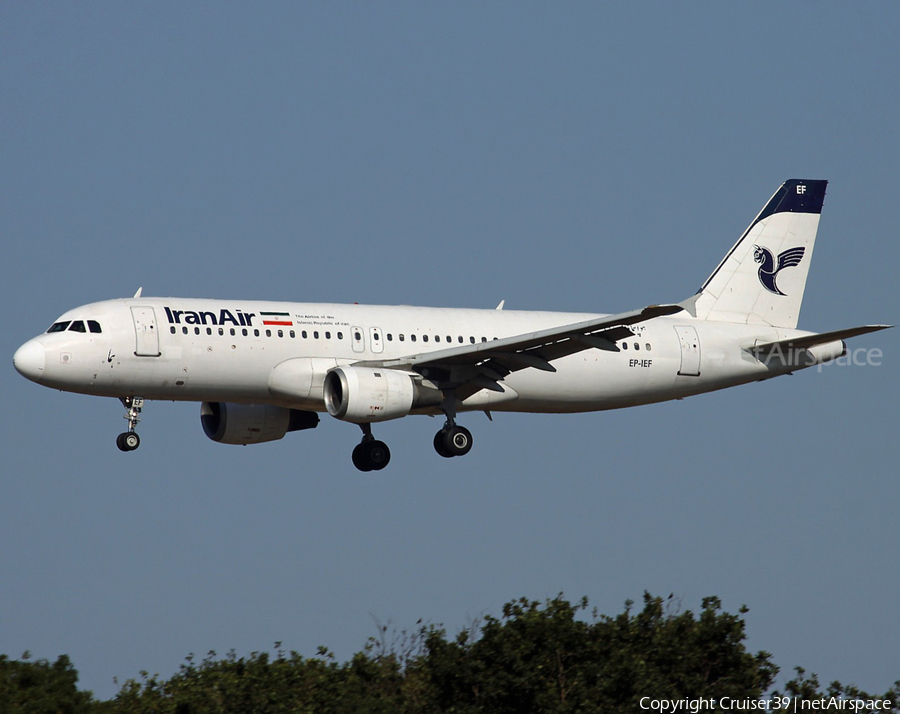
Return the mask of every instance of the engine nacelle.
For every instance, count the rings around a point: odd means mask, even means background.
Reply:
[[[411,375],[391,369],[345,366],[330,370],[324,380],[324,401],[330,416],[355,423],[366,423],[389,420],[405,416],[415,407],[440,406],[443,396],[439,390],[423,386],[415,381]]]
[[[244,445],[278,440],[284,437],[287,432],[315,428],[319,421],[319,414],[269,405],[254,405],[231,403],[203,402],[201,406],[201,424],[206,435],[212,440],[220,443]]]

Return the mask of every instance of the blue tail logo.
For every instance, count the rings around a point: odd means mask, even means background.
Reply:
[[[758,271],[758,276],[761,283],[767,290],[778,295],[786,295],[777,287],[776,276],[782,269],[799,265],[805,253],[805,247],[797,247],[786,250],[779,254],[777,260],[777,265],[770,250],[755,244],[754,249],[754,261],[761,264]]]

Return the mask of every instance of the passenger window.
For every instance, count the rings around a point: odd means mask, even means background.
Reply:
[[[623,350],[627,350],[628,349],[628,345],[627,342],[623,342],[622,346]]]
[[[290,333],[289,332],[291,338],[295,338],[296,336],[295,331],[293,330],[291,330]]]
[[[487,342],[487,338],[482,336],[480,341],[484,343]]]
[[[188,329],[185,325],[182,329],[183,334],[188,334]]]
[[[242,334],[244,337],[248,336],[248,330],[245,328],[242,329]]]
[[[640,347],[639,343],[635,342],[634,345],[634,349],[639,351]]]
[[[280,328],[277,332],[279,338],[283,338],[283,332]]]
[[[206,330],[207,335],[212,335],[212,331],[211,327],[207,327]]]
[[[337,332],[337,338],[338,340],[342,340],[343,339],[343,335],[341,331]]]
[[[194,329],[195,335],[199,335],[200,333],[200,329],[199,327],[195,327]]]
[[[98,322],[94,320],[88,320],[87,322],[90,333],[102,333],[102,330]]]
[[[313,338],[315,339],[319,339],[319,332],[317,331],[313,331]]]
[[[452,337],[448,335],[447,337],[446,335],[446,341],[447,343],[451,343],[452,341]]]
[[[270,329],[266,329],[266,337],[271,337],[272,335],[271,331]]]
[[[645,349],[648,351],[652,350],[651,349],[651,347],[650,343],[646,343],[645,345]]]
[[[470,338],[469,339],[471,344],[475,344],[476,341],[474,336],[470,336]]]
[[[259,329],[254,329],[254,335],[255,337],[259,337],[260,336],[260,332]]]
[[[302,332],[301,330],[301,336],[303,339],[307,339],[308,338],[308,334],[307,331],[303,330]]]
[[[392,341],[392,335],[391,333],[387,333],[386,337],[387,339],[387,341]]]
[[[459,343],[463,343],[464,342],[463,337],[464,336],[460,336],[462,335],[458,336],[458,341]]]
[[[82,333],[86,332],[85,325],[83,321],[79,320],[80,321],[73,321],[67,330]]]
[[[170,327],[170,330],[171,334],[176,334],[176,329],[174,325]]]
[[[404,334],[402,333],[400,334],[399,335],[399,341],[403,342],[405,339]]]
[[[230,334],[231,336],[235,336],[236,335],[236,331],[235,328],[230,328]]]
[[[423,342],[428,342],[429,340],[429,336],[427,335],[423,335],[422,340],[423,338]]]
[[[354,333],[354,340],[359,341],[362,339],[361,335],[358,331]]]
[[[416,338],[417,339],[415,334],[413,334],[410,336],[410,340],[413,342],[416,342]]]
[[[218,329],[218,334],[221,336],[225,335],[224,334],[224,328],[220,327]]]
[[[331,335],[330,331],[326,331],[325,334],[325,339],[331,339]],[[376,337],[377,339],[377,336]]]
[[[70,323],[68,320],[64,322],[58,322],[52,325],[46,332],[49,333],[61,332],[66,330]]]

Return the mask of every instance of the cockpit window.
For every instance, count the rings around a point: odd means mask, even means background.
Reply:
[[[65,321],[59,322],[53,324],[47,331],[47,333],[53,333],[58,332],[65,331],[70,323],[69,321]]]
[[[88,320],[87,323],[90,333],[103,333],[99,323],[94,320]]]
[[[79,332],[83,333],[86,332],[84,321],[79,320],[72,322],[68,329],[70,331]]]

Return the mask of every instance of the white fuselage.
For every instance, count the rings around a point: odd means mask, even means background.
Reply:
[[[139,396],[146,399],[267,404],[325,412],[321,386],[328,369],[358,362],[376,362],[523,334],[595,318],[593,314],[494,310],[168,298],[135,298],[98,302],[71,310],[60,317],[58,322],[94,321],[100,332],[68,330],[44,333],[29,342],[29,378],[45,386],[92,395],[118,397]],[[685,312],[669,317],[659,317],[634,326],[635,336],[616,342],[619,351],[588,349],[554,361],[555,372],[524,368],[505,377],[502,394],[484,389],[466,399],[459,409],[557,413],[612,409],[678,398],[784,374],[802,366],[788,363],[763,364],[746,351],[755,345],[810,333],[788,329],[698,320]],[[314,374],[308,389],[297,393],[272,381],[277,365],[302,357]],[[43,352],[42,368],[37,371],[38,353]]]

